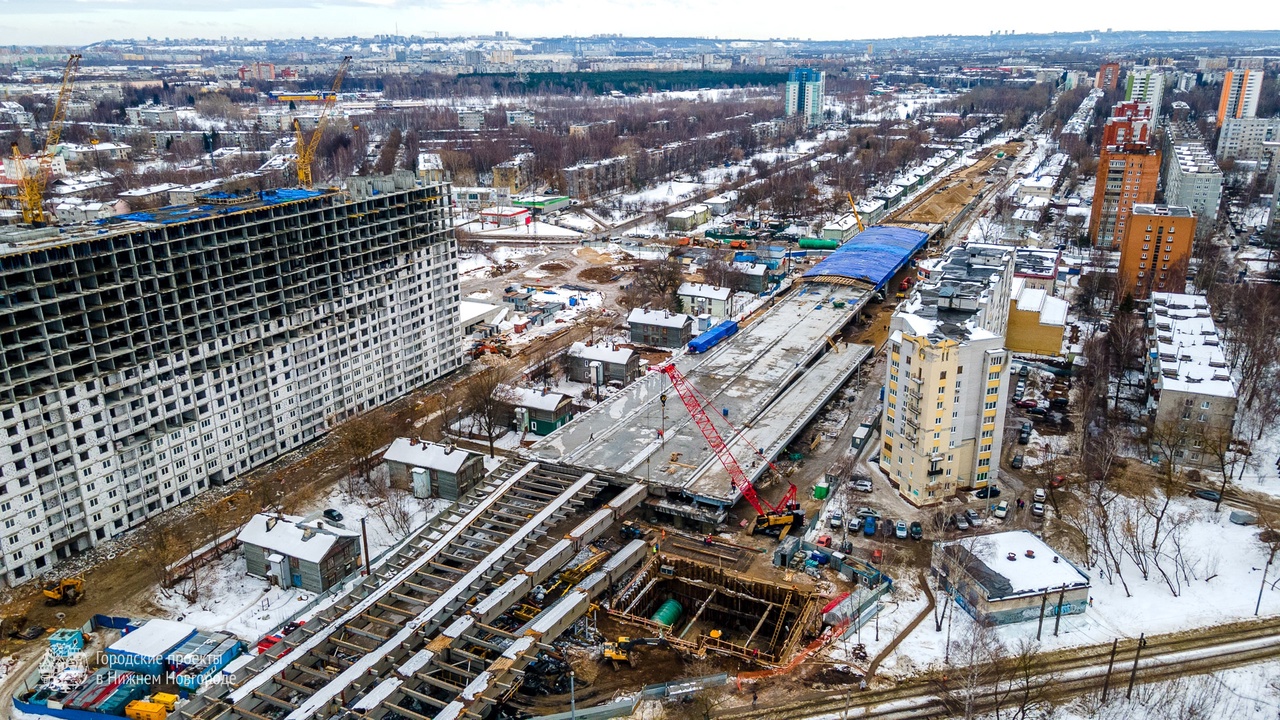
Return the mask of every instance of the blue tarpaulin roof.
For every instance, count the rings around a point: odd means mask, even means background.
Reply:
[[[877,225],[860,232],[803,275],[806,280],[838,282],[860,281],[878,288],[885,284],[896,272],[908,263],[910,259],[929,240],[926,232],[902,227]]]

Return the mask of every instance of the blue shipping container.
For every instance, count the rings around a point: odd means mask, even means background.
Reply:
[[[738,331],[738,324],[734,321],[723,321],[689,342],[688,348],[691,353],[702,353],[709,350]]]

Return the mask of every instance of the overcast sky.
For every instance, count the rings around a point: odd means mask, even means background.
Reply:
[[[109,39],[153,37],[221,37],[269,38],[390,34],[454,36],[506,31],[517,37],[618,33],[633,36],[835,39],[859,39],[941,34],[986,34],[994,30],[1022,32],[1072,31],[1097,29],[1208,30],[1253,29],[1280,27],[1280,11],[1271,0],[1236,0],[1230,12],[1190,12],[1186,1],[1161,3],[1070,0],[1049,3],[1032,0],[926,0],[863,3],[852,0],[808,0],[802,3],[755,0],[655,0],[651,2],[603,0],[0,0],[0,44],[82,44]]]

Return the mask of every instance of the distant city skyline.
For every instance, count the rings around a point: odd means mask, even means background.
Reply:
[[[804,4],[804,12],[786,12],[775,3],[702,0],[692,3],[658,0],[640,6],[616,1],[550,0],[517,3],[507,0],[188,0],[178,3],[155,0],[82,0],[74,1],[0,0],[0,45],[87,44],[110,39],[239,37],[260,40],[317,36],[330,37],[387,35],[460,36],[509,32],[513,38],[616,33],[632,36],[821,40],[874,39],[935,35],[987,35],[993,31],[1022,33],[1149,30],[1196,31],[1274,29],[1240,27],[1241,18],[1267,18],[1262,0],[1248,1],[1230,13],[1173,12],[1154,17],[1147,5],[1084,0],[1047,9],[1012,0],[996,0],[963,7],[940,0],[921,0],[910,5],[878,4],[857,7],[847,2],[817,0]]]

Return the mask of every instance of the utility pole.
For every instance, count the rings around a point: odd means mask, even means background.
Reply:
[[[1145,634],[1141,634],[1139,640],[1138,646],[1135,653],[1135,657],[1130,676],[1128,687],[1126,694],[1126,699],[1131,699],[1132,690],[1136,677],[1141,651],[1146,646]]]
[[[1059,629],[1062,613],[1063,601],[1065,594],[1066,585],[1063,585],[1060,591],[1056,611],[1055,617],[1054,636],[1057,637],[1059,633]]]
[[[1036,638],[1038,642],[1041,640],[1041,633],[1043,626],[1044,615],[1046,607],[1048,594],[1047,588],[1046,591],[1042,596],[1042,605],[1040,611],[1039,621]]]
[[[370,558],[368,544],[366,524],[366,517],[361,517],[361,535],[363,547],[364,567],[364,575],[367,576],[371,574],[370,565]]]
[[[1118,646],[1118,638],[1113,640],[1113,645],[1110,656],[1107,673],[1104,680],[1104,686],[1102,692],[1101,701],[1104,705],[1107,700],[1111,675]]]

